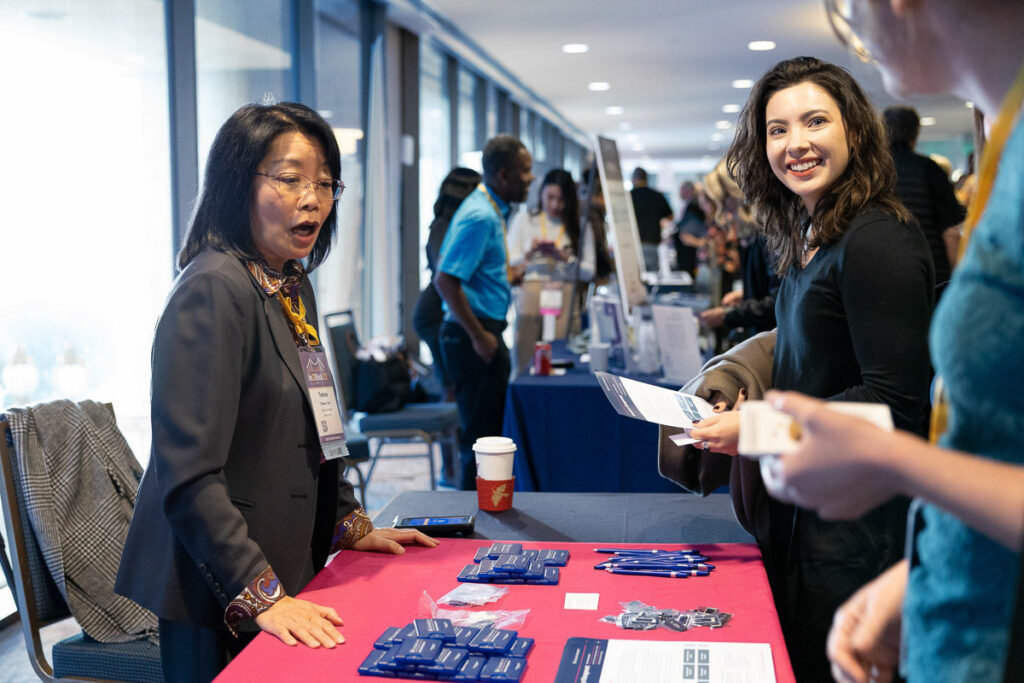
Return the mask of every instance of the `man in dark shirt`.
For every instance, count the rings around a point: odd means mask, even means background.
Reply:
[[[698,248],[702,245],[708,231],[705,221],[705,215],[698,205],[695,184],[691,181],[685,181],[680,185],[679,195],[682,202],[682,207],[678,218],[675,224],[674,243],[676,254],[676,270],[689,272],[692,277],[696,278]]]
[[[883,115],[890,139],[890,144],[897,171],[896,193],[918,222],[929,244],[935,266],[936,292],[939,296],[950,278],[951,268],[943,236],[945,230],[963,222],[965,213],[955,196],[953,188],[945,172],[932,160],[914,152],[921,122],[914,108],[903,106],[894,106],[886,109]]]
[[[639,167],[634,170],[632,177],[633,188],[630,193],[632,200],[640,238],[644,253],[645,266],[648,271],[657,271],[658,267],[657,247],[661,240],[661,220],[665,218],[671,219],[673,215],[671,207],[664,195],[648,186],[648,175],[645,169]]]

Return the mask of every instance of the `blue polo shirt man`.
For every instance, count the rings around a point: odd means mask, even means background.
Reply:
[[[509,351],[502,338],[511,296],[505,233],[512,202],[523,202],[533,177],[531,156],[518,138],[499,134],[484,147],[482,162],[484,182],[464,200],[454,215],[441,247],[434,284],[444,301],[445,317],[440,330],[441,348],[446,369],[454,385],[461,426],[460,445],[461,489],[474,490],[476,481],[475,458],[472,447],[478,437],[500,435],[510,368]]]

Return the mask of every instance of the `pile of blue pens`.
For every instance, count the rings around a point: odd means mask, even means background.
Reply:
[[[693,576],[707,576],[715,569],[715,565],[709,563],[707,558],[696,550],[681,550],[606,548],[596,548],[595,552],[613,555],[613,557],[598,564],[593,568],[615,574],[621,574],[675,578],[685,578]]]

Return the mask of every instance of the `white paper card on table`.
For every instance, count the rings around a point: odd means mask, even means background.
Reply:
[[[664,381],[681,385],[685,384],[698,374],[703,364],[698,341],[699,326],[691,308],[678,306],[652,305],[652,311],[664,373]]]
[[[776,409],[768,401],[747,401],[739,405],[740,427],[738,450],[740,454],[749,457],[784,454],[793,450],[797,447],[802,434],[801,426],[788,415]],[[889,406],[885,404],[830,401],[825,403],[826,407],[832,410],[864,419],[886,431],[892,431],[894,427]]]
[[[599,601],[600,593],[569,593],[565,593],[564,609],[569,610],[597,610]]]
[[[713,414],[713,407],[702,398],[603,372],[594,373],[604,393],[617,412],[622,415],[662,425],[690,430],[695,420],[701,420]]]
[[[555,682],[588,680],[592,683],[675,683],[691,681],[695,683],[734,683],[739,680],[748,683],[772,683],[776,681],[771,645],[764,643],[707,642],[687,641],[652,641],[608,639],[599,658],[593,655],[589,662],[601,662],[588,667],[591,675],[573,677],[570,671],[563,672],[561,665]],[[567,647],[580,639],[570,639]],[[563,663],[567,659],[563,651]]]

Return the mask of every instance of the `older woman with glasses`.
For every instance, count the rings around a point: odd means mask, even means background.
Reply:
[[[333,647],[344,640],[337,628],[343,623],[333,608],[293,598],[323,565],[331,551],[346,548],[404,553],[401,543],[437,544],[416,531],[375,529],[340,473],[339,458],[345,454],[338,410],[318,335],[316,305],[307,273],[325,260],[333,238],[342,188],[339,149],[329,124],[307,106],[283,102],[272,106],[245,106],[234,113],[217,134],[208,159],[203,190],[178,263],[181,268],[156,329],[152,358],[152,450],[123,554],[116,590],[156,613],[159,619],[161,655],[166,681],[208,681],[261,629],[290,645]]]
[[[1024,92],[1024,5],[1014,0],[851,0],[825,2],[838,33],[866,60],[875,60],[891,93],[955,94],[974,103],[991,125],[981,164],[978,193],[968,212],[966,250],[937,309],[930,336],[932,359],[939,378],[933,402],[932,444],[905,432],[885,433],[861,421],[833,414],[811,399],[787,392],[768,396],[803,425],[802,447],[769,466],[766,483],[772,494],[818,511],[832,519],[855,517],[898,494],[920,497],[912,513],[913,548],[910,556],[856,593],[836,614],[828,649],[833,675],[840,681],[891,681],[897,666],[910,681],[1021,681],[1021,642],[1010,639],[1010,620],[1024,532],[1024,410],[1024,356],[1019,349],[1024,333],[1024,123],[1020,122]],[[1003,673],[1008,653],[1016,657]]]

